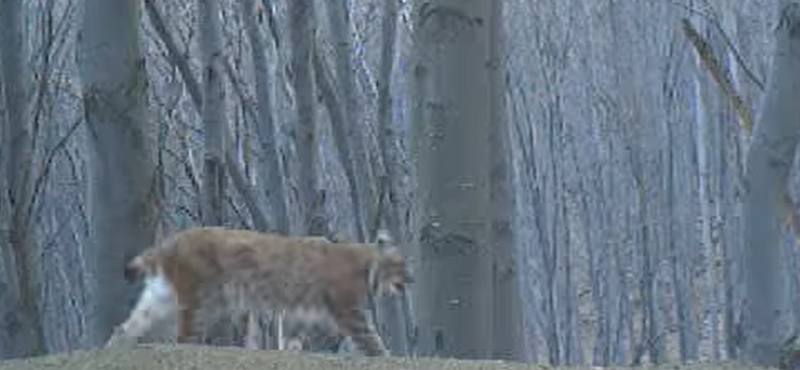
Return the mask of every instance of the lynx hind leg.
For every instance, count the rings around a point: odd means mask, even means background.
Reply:
[[[144,334],[156,323],[161,321],[172,313],[176,308],[173,286],[162,274],[157,274],[146,278],[144,288],[134,309],[126,321],[116,328],[105,346],[114,346],[122,343],[133,342]]]
[[[287,351],[296,352],[300,352],[304,350],[303,338],[299,337],[292,337],[286,339],[285,350]]]
[[[218,313],[220,309],[203,304],[199,305],[189,303],[181,305],[178,318],[178,327],[177,342],[188,344],[213,344],[213,340],[226,340],[227,333],[224,331],[231,328],[223,327],[220,321],[222,317]],[[230,320],[225,324],[231,324]]]
[[[236,305],[232,305],[225,300],[225,294],[216,287],[193,290],[195,294],[185,294],[179,303],[178,328],[177,342],[182,343],[230,346],[235,345],[240,346],[244,344],[247,328],[249,320],[249,312],[239,309]]]
[[[368,320],[363,310],[354,308],[333,311],[332,314],[342,333],[350,337],[356,346],[368,356],[389,356],[389,353],[380,337],[372,324]]]
[[[262,339],[264,334],[262,326],[261,326],[258,313],[253,311],[248,311],[245,315],[244,322],[245,334],[244,332],[243,346],[248,349],[255,350],[261,349],[263,346]]]

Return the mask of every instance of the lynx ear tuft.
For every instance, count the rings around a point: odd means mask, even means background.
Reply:
[[[376,240],[380,247],[381,246],[387,246],[391,244],[393,242],[390,234],[388,230],[384,229],[379,229],[376,234]]]

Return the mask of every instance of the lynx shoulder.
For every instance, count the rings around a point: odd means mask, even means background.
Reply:
[[[311,237],[289,237],[252,231],[209,227],[203,227],[178,232],[157,245],[149,248],[131,260],[124,270],[127,279],[144,278],[145,287],[130,317],[116,329],[109,342],[109,346],[123,338],[139,338],[156,322],[174,312],[178,314],[178,342],[194,342],[201,338],[207,324],[225,315],[240,317],[248,312],[309,310],[323,313],[334,321],[341,335],[350,337],[368,355],[383,355],[388,354],[380,338],[362,310],[364,301],[369,293],[388,294],[404,292],[407,277],[404,259],[396,248],[370,244],[333,242]]]

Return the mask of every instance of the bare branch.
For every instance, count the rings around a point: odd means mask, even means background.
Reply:
[[[682,19],[683,30],[687,38],[693,45],[701,60],[703,65],[717,83],[724,95],[729,99],[739,115],[743,123],[743,126],[748,133],[752,131],[753,125],[753,119],[752,114],[749,108],[735,88],[725,72],[722,65],[714,54],[713,50],[707,40],[706,41],[686,18]]]

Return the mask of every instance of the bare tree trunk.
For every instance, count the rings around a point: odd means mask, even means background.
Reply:
[[[563,353],[563,362],[565,365],[574,366],[582,363],[581,331],[578,322],[578,303],[577,299],[576,288],[573,282],[573,274],[572,239],[569,231],[574,229],[571,225],[568,208],[569,203],[565,192],[561,193],[562,200],[559,212],[561,212],[561,219],[563,222],[563,243],[560,244],[563,250],[562,256],[564,269],[563,270],[564,280],[560,289],[559,300],[561,302],[560,317],[560,321],[563,322],[562,331],[564,336],[563,341],[564,348]],[[561,185],[562,189],[569,187],[563,177]]]
[[[260,156],[266,168],[266,180],[269,191],[269,199],[274,217],[277,231],[286,234],[290,232],[290,222],[287,207],[285,176],[281,164],[276,137],[276,130],[273,116],[271,90],[271,80],[269,76],[266,55],[267,45],[256,25],[255,0],[245,0],[242,2],[244,23],[251,46],[255,80],[258,111],[257,121],[255,125],[259,137],[260,149]]]
[[[548,363],[553,366],[557,366],[562,364],[561,360],[562,356],[561,350],[563,342],[559,334],[560,330],[559,325],[557,305],[557,278],[559,255],[559,249],[555,245],[555,239],[548,239],[548,243],[542,243],[541,249],[542,263],[545,271],[544,296],[544,300],[542,309],[544,318],[546,322],[542,328],[547,346]],[[548,225],[550,230],[556,221],[552,220]],[[546,228],[544,233],[548,232]],[[557,176],[552,174],[554,178]]]
[[[382,29],[382,38],[379,73],[377,84],[378,94],[378,141],[384,172],[379,185],[382,191],[378,195],[377,202],[382,202],[382,217],[374,221],[379,224],[384,219],[391,234],[397,241],[399,245],[406,245],[406,235],[401,225],[400,219],[399,190],[397,186],[397,172],[400,166],[396,150],[396,138],[392,117],[391,82],[395,53],[398,10],[398,0],[389,0],[384,3],[381,25]],[[404,355],[412,353],[412,341],[408,328],[413,326],[413,318],[409,315],[400,314],[411,307],[406,296],[403,302],[393,299],[378,299],[378,316],[380,325],[383,329],[381,335],[387,337],[387,345],[393,354]]]
[[[522,308],[519,283],[521,273],[515,251],[516,238],[511,216],[515,213],[516,199],[512,183],[511,150],[509,139],[510,132],[505,99],[504,76],[507,70],[504,60],[504,50],[505,40],[502,17],[502,2],[498,2],[490,9],[490,73],[492,73],[488,95],[493,126],[489,131],[489,182],[491,222],[490,235],[490,245],[493,252],[493,338],[492,358],[506,360],[524,360],[524,351]]]
[[[323,103],[328,111],[331,123],[331,129],[341,164],[346,178],[352,207],[355,218],[356,236],[359,241],[366,240],[364,226],[362,194],[359,190],[363,180],[356,172],[356,166],[347,129],[351,124],[348,120],[341,100],[337,97],[334,78],[333,74],[321,50],[314,45],[312,59],[315,80]]]
[[[135,300],[135,290],[126,284],[120,271],[126,259],[134,255],[153,241],[158,212],[149,127],[146,123],[144,110],[145,66],[140,47],[139,25],[141,9],[140,2],[95,0],[86,0],[85,4],[82,35],[79,52],[83,86],[84,112],[89,134],[91,168],[89,194],[91,242],[86,254],[90,295],[95,303],[90,317],[91,343],[101,343],[106,339],[114,327],[124,319],[128,309],[125,303]]]
[[[492,60],[491,44],[492,12],[496,2],[468,2],[432,1],[421,5],[414,20],[416,35],[416,63],[414,67],[417,101],[414,107],[415,145],[419,186],[420,218],[420,262],[419,301],[420,345],[423,353],[464,358],[487,358],[493,352],[492,273],[490,174],[489,130],[494,128],[495,109],[503,109],[489,95],[498,75],[487,61]]]
[[[592,299],[594,310],[597,316],[593,345],[591,366],[608,366],[610,363],[610,327],[609,323],[611,319],[609,315],[609,297],[608,290],[610,270],[607,266],[606,262],[610,257],[606,254],[599,251],[602,244],[588,244],[589,265]]]
[[[713,253],[715,241],[712,234],[713,223],[716,218],[713,209],[718,202],[713,191],[713,151],[715,147],[713,138],[714,132],[714,117],[709,113],[714,108],[706,82],[703,78],[700,66],[702,62],[698,56],[697,61],[698,67],[694,77],[696,138],[695,142],[697,157],[697,177],[698,197],[700,213],[700,250],[697,255],[702,256],[704,255],[711,260],[709,264],[713,263]],[[706,313],[702,316],[706,318],[713,306],[714,297],[707,294],[713,294],[712,282],[708,280],[713,278],[713,264],[709,268],[704,269],[706,276],[702,281],[706,283],[703,289],[706,293],[705,307],[700,311]],[[703,330],[712,341],[712,347],[715,340],[716,326],[703,325]],[[701,322],[707,322],[704,318]]]
[[[747,338],[745,351],[747,360],[755,364],[771,366],[777,365],[780,345],[786,321],[784,283],[781,278],[781,255],[780,250],[782,223],[781,211],[782,202],[787,190],[787,181],[797,147],[797,138],[800,133],[800,106],[794,100],[800,93],[800,2],[784,0],[781,5],[771,70],[759,122],[756,126],[748,154],[744,203],[746,280],[748,304],[746,308]]]
[[[627,275],[629,269],[623,256],[624,251],[622,246],[614,245],[614,263],[616,266],[617,277],[611,281],[612,290],[609,314],[616,317],[614,324],[609,330],[609,339],[611,351],[611,363],[616,364],[622,364],[635,355],[634,351],[635,339],[635,326],[633,323],[633,309],[630,297],[631,287],[627,280]]]
[[[348,178],[350,188],[358,240],[366,240],[367,222],[375,216],[370,214],[376,200],[374,178],[365,148],[366,121],[362,119],[362,113],[359,107],[352,58],[353,49],[351,24],[348,6],[348,0],[328,0],[327,6],[331,36],[335,52],[336,73],[341,99],[344,104],[344,119],[340,127],[334,127],[334,130],[341,130],[345,135],[339,146],[339,150],[345,149],[349,161],[342,163],[345,171],[351,173]]]
[[[223,156],[224,151],[225,115],[225,92],[222,77],[222,48],[220,38],[220,15],[219,4],[217,0],[198,0],[199,9],[198,26],[200,34],[200,44],[202,67],[203,93],[202,116],[205,143],[203,187],[202,196],[202,216],[204,225],[221,225],[223,220],[224,177]]]
[[[399,0],[389,0],[384,3],[384,11],[382,19],[382,42],[380,60],[379,75],[377,83],[378,91],[378,138],[384,170],[385,182],[388,202],[385,215],[387,226],[394,237],[399,239],[401,243],[405,241],[401,226],[398,188],[397,184],[398,178],[397,172],[400,167],[400,162],[394,149],[397,143],[397,139],[392,117],[393,102],[391,97],[392,75],[394,63],[397,27],[398,7]]]
[[[315,102],[316,98],[312,64],[312,53],[316,24],[313,0],[296,0],[289,3],[289,12],[292,55],[291,68],[295,93],[295,105],[297,121],[295,143],[299,164],[299,205],[301,212],[304,232],[313,235],[325,235],[329,232],[324,213],[322,195],[319,191],[315,163],[319,149],[316,134]]]
[[[11,216],[8,227],[9,235],[8,243],[12,252],[11,270],[6,272],[10,282],[11,298],[19,301],[19,319],[22,327],[9,332],[14,347],[7,356],[30,356],[44,353],[46,349],[40,309],[40,285],[42,281],[38,249],[34,240],[31,220],[33,209],[33,150],[27,98],[29,80],[25,59],[27,55],[24,40],[25,31],[23,1],[19,0],[1,0],[0,5],[0,63],[2,69],[6,119],[4,150],[7,193]]]
[[[197,110],[201,113],[203,103],[199,83],[192,73],[186,59],[178,49],[177,43],[168,31],[161,15],[153,0],[144,0],[145,8],[155,30],[168,52],[168,57],[180,74],[190,98]],[[235,156],[231,153],[232,149],[228,147],[225,151],[225,166],[231,178],[233,184],[244,200],[253,219],[253,223],[256,228],[263,230],[267,229],[266,217],[256,203],[255,196],[246,181],[242,171],[234,160]]]

